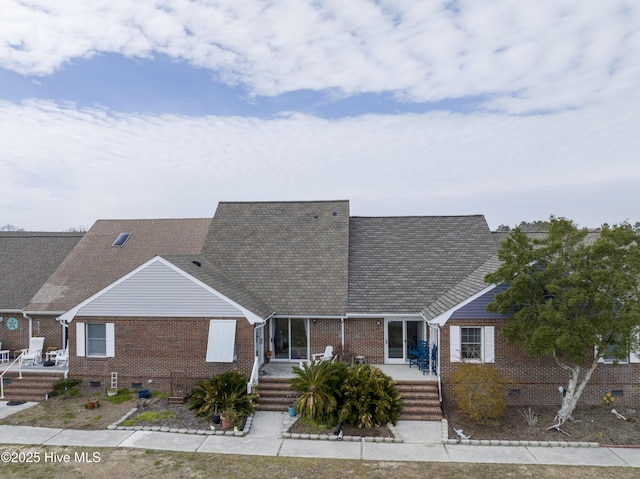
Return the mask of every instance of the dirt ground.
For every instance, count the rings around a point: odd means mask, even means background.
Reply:
[[[568,434],[546,429],[553,424],[556,407],[532,408],[538,416],[536,426],[529,426],[521,413],[528,408],[508,408],[502,417],[479,425],[454,409],[445,409],[445,416],[449,422],[449,437],[455,440],[457,436],[453,429],[462,429],[464,434],[475,439],[489,439],[596,442],[603,445],[640,445],[640,408],[620,407],[615,409],[627,419],[621,420],[611,413],[612,407],[599,406],[595,407],[578,407],[574,413],[575,420],[564,425],[561,429]],[[35,406],[1,419],[0,424],[24,425],[86,430],[91,429],[106,429],[109,425],[117,422],[126,414],[136,407],[136,398],[118,404],[112,404],[104,397],[100,398],[100,406],[95,409],[86,409],[86,397],[72,398],[54,397]],[[173,417],[161,419],[151,423],[140,423],[140,425],[152,425],[191,429],[207,429],[210,424],[208,418],[200,418],[193,415],[186,405],[168,405],[166,399],[151,399],[147,407],[134,413],[149,411],[170,411]],[[347,435],[378,436],[392,435],[387,427],[368,430],[344,428],[343,434]],[[295,425],[291,432],[308,432],[333,434],[334,429],[319,431],[304,431]]]
[[[528,408],[518,407],[511,407],[507,409],[502,417],[483,424],[478,424],[454,409],[445,410],[445,415],[449,422],[449,437],[453,439],[458,437],[453,428],[462,429],[464,434],[474,439],[497,439],[535,441],[563,441],[596,442],[602,445],[640,445],[640,418],[639,409],[628,407],[617,407],[616,411],[623,415],[627,420],[620,419],[612,413],[613,406],[606,407],[602,406],[579,407],[575,410],[573,416],[574,420],[567,423],[560,428],[565,433],[546,429],[550,426],[555,424],[554,417],[558,408],[550,407],[537,407],[531,409],[537,416],[537,423],[533,426],[529,426],[522,413],[528,411]]]
[[[539,479],[553,479],[560,477],[567,479],[629,479],[638,477],[637,469],[629,468],[475,464],[337,460],[225,455],[112,448],[94,449],[7,445],[0,445],[0,453],[39,453],[40,463],[3,463],[2,478],[18,478],[29,477],[34,479],[56,477],[90,478],[125,477],[141,474],[159,479],[170,478],[217,478],[244,477],[273,479],[277,477],[375,479],[401,474],[405,477],[437,477],[441,479],[467,478],[523,477]],[[0,424],[28,425],[72,429],[103,429],[115,422],[137,405],[135,399],[115,405],[101,399],[98,409],[86,409],[86,398],[55,398],[0,420]],[[621,409],[622,414],[627,413],[631,421],[616,420],[611,413],[603,410],[576,416],[579,422],[565,427],[567,431],[577,435],[580,430],[594,428],[595,434],[602,433],[602,443],[639,444],[637,415],[631,409]],[[508,427],[509,435],[518,434],[522,437],[535,433],[557,437],[558,433],[541,432],[550,419],[540,410],[539,426],[531,430],[516,410],[507,412],[507,421],[480,427],[457,419],[455,412],[448,412],[449,419],[472,435],[497,434],[501,427]],[[209,422],[195,418],[185,406],[169,406],[161,399],[148,406],[147,410],[176,410],[176,418],[162,420],[163,424],[172,427],[203,428],[198,426]],[[43,460],[45,454],[70,455],[70,462],[50,464]],[[82,461],[74,460],[83,453],[94,461]]]

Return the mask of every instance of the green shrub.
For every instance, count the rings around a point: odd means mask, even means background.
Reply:
[[[501,377],[495,368],[484,364],[472,363],[462,363],[453,374],[451,380],[455,396],[455,402],[462,413],[479,423],[501,416],[505,408],[505,388],[506,382]]]
[[[75,397],[80,395],[79,386],[83,380],[75,378],[61,378],[53,383],[52,388],[53,395],[71,397]]]
[[[294,406],[297,412],[301,415],[319,423],[330,425],[337,423],[339,402],[341,395],[340,385],[346,376],[348,368],[346,363],[326,361],[313,361],[303,363],[302,367],[293,366],[294,377],[289,381],[298,394]]]
[[[367,364],[351,367],[341,387],[342,393],[342,404],[340,409],[339,418],[341,422],[361,428],[370,428],[384,425],[388,423],[397,424],[401,410],[401,401],[400,396],[391,378],[385,374],[379,369]]]
[[[251,415],[254,410],[252,401],[256,398],[255,394],[247,393],[248,377],[238,371],[234,370],[219,374],[209,379],[198,382],[191,392],[188,407],[198,416],[208,416],[215,412],[221,413],[234,411],[239,417]]]

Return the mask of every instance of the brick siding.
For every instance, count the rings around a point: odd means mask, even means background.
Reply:
[[[500,335],[505,320],[451,320],[441,331],[441,373],[444,404],[453,404],[453,388],[450,381],[452,375],[461,363],[450,363],[450,344],[449,327],[453,325],[466,326],[495,326],[495,362],[486,366],[496,368],[502,377],[509,382],[506,388],[507,404],[516,406],[551,405],[558,405],[560,401],[559,386],[567,386],[568,374],[558,366],[552,358],[534,358],[527,356],[519,346],[510,344]],[[606,392],[615,390],[622,391],[622,396],[615,399],[616,404],[637,405],[640,401],[640,393],[637,382],[640,377],[640,364],[600,364],[592,376],[578,403],[586,406],[603,404],[602,397]]]
[[[131,388],[133,384],[140,384],[145,388],[152,379],[150,389],[170,393],[171,379],[172,372],[183,378],[188,390],[198,381],[228,370],[238,370],[250,377],[254,355],[254,328],[245,318],[237,319],[235,348],[238,361],[231,363],[205,363],[210,318],[131,318],[95,317],[87,318],[77,317],[69,326],[70,353],[69,358],[70,377],[82,379],[85,389],[98,382],[102,389],[109,387],[111,372],[118,372],[118,388]],[[79,357],[76,354],[76,333],[75,328],[77,322],[90,323],[114,323],[115,345],[115,357],[107,358]]]

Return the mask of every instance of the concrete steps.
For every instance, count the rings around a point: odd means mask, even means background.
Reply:
[[[260,396],[256,402],[254,409],[264,411],[273,411],[286,412],[289,404],[294,401],[295,391],[289,384],[289,378],[265,377],[260,379],[258,390]]]
[[[21,380],[17,371],[9,371],[3,376],[4,382],[4,401],[41,401],[47,399],[51,394],[53,383],[59,379],[64,377],[64,372],[60,371],[52,372],[27,371],[23,370]]]
[[[426,421],[436,421],[442,419],[442,410],[440,404],[437,383],[431,381],[409,380],[395,380],[395,384],[401,397],[402,407],[401,420]],[[260,396],[256,403],[256,410],[286,412],[288,406],[293,400],[295,396],[295,391],[289,384],[289,378],[265,377],[260,379],[258,390]]]
[[[442,411],[439,398],[437,383],[430,381],[408,380],[395,380],[396,387],[401,397],[402,407],[401,420],[418,421],[437,421],[442,419]]]

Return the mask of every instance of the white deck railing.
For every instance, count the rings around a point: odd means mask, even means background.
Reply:
[[[21,361],[19,361],[21,357],[22,353],[16,357],[13,361],[0,375],[0,399],[4,399],[4,375],[14,366],[17,361],[18,363],[19,379],[22,379],[22,374]]]
[[[247,386],[247,393],[250,394],[253,392],[254,388],[258,386],[259,382],[259,359],[257,355],[254,360],[251,377]]]

